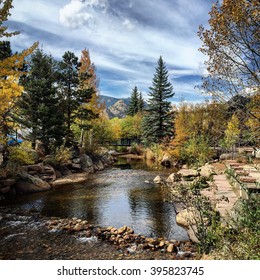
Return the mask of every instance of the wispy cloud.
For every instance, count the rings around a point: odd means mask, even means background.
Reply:
[[[208,12],[213,1],[198,0],[194,1],[186,0],[123,0],[59,0],[49,1],[39,0],[33,2],[29,0],[14,0],[11,20],[9,24],[11,28],[22,30],[22,34],[12,40],[13,48],[20,49],[27,47],[38,39],[46,51],[50,53],[59,60],[65,51],[70,50],[80,56],[81,51],[85,48],[89,49],[92,61],[95,63],[100,80],[100,87],[101,93],[114,96],[125,96],[130,95],[132,88],[136,85],[146,96],[149,90],[158,58],[162,55],[169,70],[169,75],[176,93],[175,99],[181,96],[185,99],[194,100],[201,100],[201,96],[193,87],[200,82],[200,77],[206,72],[203,63],[205,57],[197,51],[201,43],[196,34],[200,23],[207,24]]]

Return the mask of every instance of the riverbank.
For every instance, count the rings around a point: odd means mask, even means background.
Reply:
[[[167,260],[196,259],[195,246],[190,242],[161,241],[161,246],[158,242],[159,240],[153,239],[138,235],[131,232],[117,232],[116,237],[121,236],[121,242],[112,241],[108,238],[103,237],[108,234],[108,229],[101,228],[90,224],[87,221],[75,218],[69,219],[62,219],[55,217],[48,218],[43,216],[36,212],[22,211],[19,209],[0,207],[0,259],[21,259],[25,260],[30,259],[36,260],[41,259],[53,259],[74,260],[78,259],[99,260],[107,260],[111,259],[116,260]],[[111,233],[110,237],[114,237]],[[135,239],[131,239],[134,235]]]

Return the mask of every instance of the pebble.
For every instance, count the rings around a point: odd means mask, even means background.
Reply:
[[[172,253],[173,252],[175,248],[174,244],[169,244],[166,251],[169,253]]]
[[[72,228],[76,231],[81,231],[82,229],[81,225],[80,224],[76,224],[74,228]]]
[[[165,242],[164,241],[160,241],[159,245],[158,246],[159,248],[163,248],[165,244]]]

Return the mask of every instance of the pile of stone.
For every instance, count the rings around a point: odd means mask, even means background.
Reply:
[[[101,240],[111,243],[117,246],[121,249],[127,249],[132,252],[144,250],[152,250],[154,251],[159,250],[166,253],[174,253],[176,254],[180,251],[185,251],[187,255],[192,255],[195,251],[193,244],[189,241],[177,241],[173,240],[169,241],[162,238],[150,238],[134,233],[134,231],[131,227],[125,226],[118,228],[112,226],[101,228],[103,227],[95,227],[87,222],[76,218],[71,219],[55,219],[51,220],[46,223],[47,226],[51,231],[62,230],[68,231],[72,233],[79,233],[81,237],[85,237],[89,238],[94,236]]]
[[[71,162],[67,163],[65,166],[73,173],[82,171],[92,173],[96,171],[100,171],[104,169],[106,167],[114,163],[115,159],[114,158],[110,153],[106,153],[105,155],[101,156],[95,156],[91,158],[91,157],[85,154],[82,154],[72,159]]]
[[[22,194],[38,192],[49,190],[54,186],[78,183],[84,183],[87,179],[88,174],[103,170],[106,167],[114,163],[115,159],[111,154],[107,153],[105,155],[92,157],[85,154],[79,154],[72,159],[67,163],[63,165],[53,165],[48,164],[48,156],[40,163],[31,165],[21,166],[16,178],[0,178],[0,200],[5,198],[6,195],[11,194]]]
[[[154,183],[159,184],[166,183],[171,186],[173,185],[171,184],[178,182],[178,183],[183,182],[181,183],[189,182],[193,181],[200,176],[202,176],[208,178],[212,175],[214,174],[214,169],[212,165],[208,164],[207,164],[197,169],[191,169],[184,166],[177,172],[175,172],[169,175],[167,179],[165,180],[159,175],[154,178]]]

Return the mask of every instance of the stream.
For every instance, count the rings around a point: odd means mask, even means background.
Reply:
[[[149,167],[143,160],[119,158],[119,161],[113,166],[104,170],[91,175],[85,184],[70,185],[57,187],[49,191],[35,194],[17,196],[2,203],[11,207],[17,207],[22,210],[34,210],[48,217],[53,217],[70,218],[75,217],[86,220],[95,225],[121,227],[125,225],[132,227],[137,234],[141,234],[150,237],[162,237],[169,240],[189,240],[186,230],[176,224],[174,205],[165,201],[160,186],[153,183],[153,180],[156,175],[160,174],[166,177],[171,173],[171,170],[164,169],[159,171]]]

